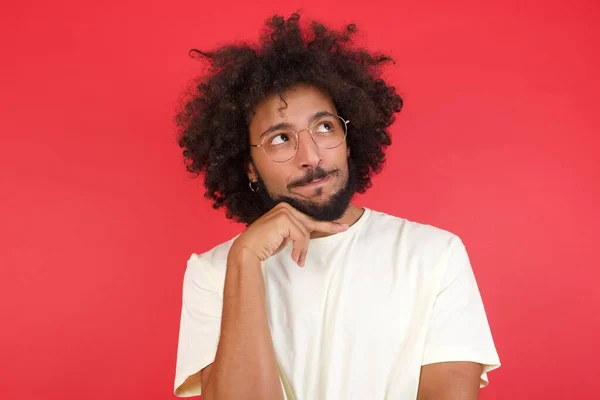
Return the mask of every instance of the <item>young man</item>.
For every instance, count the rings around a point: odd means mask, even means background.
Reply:
[[[317,23],[304,32],[296,14],[290,18],[272,17],[258,47],[228,45],[211,54],[195,51],[212,61],[211,74],[198,84],[198,92],[179,116],[180,140],[190,171],[203,173],[208,196],[219,207],[225,207],[227,216],[248,225],[243,233],[203,254],[193,254],[189,260],[183,283],[183,301],[174,393],[180,397],[202,394],[203,400],[252,399],[345,399],[477,399],[480,387],[487,385],[487,373],[500,365],[478,288],[463,243],[456,234],[351,204],[352,195],[370,187],[372,173],[380,171],[390,139],[387,130],[403,103],[399,95],[379,78],[380,66],[391,59],[352,47],[353,24],[337,33]]]

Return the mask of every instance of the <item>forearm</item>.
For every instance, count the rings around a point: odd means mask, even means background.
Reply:
[[[269,328],[263,279],[259,260],[254,257],[249,257],[237,252],[229,254],[223,297],[223,308],[220,338],[215,359],[211,369],[209,380],[203,384],[203,398],[209,400],[248,399],[282,400],[283,396],[278,373],[276,359]]]

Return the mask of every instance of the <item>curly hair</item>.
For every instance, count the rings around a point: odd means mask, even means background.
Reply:
[[[195,49],[190,50],[190,56],[206,59],[210,64],[209,73],[198,80],[192,95],[175,118],[179,130],[178,143],[182,147],[187,170],[204,176],[205,196],[213,201],[213,208],[225,207],[227,217],[249,225],[267,211],[259,197],[253,196],[248,184],[247,165],[251,162],[248,131],[253,109],[260,101],[272,94],[280,94],[298,84],[309,84],[322,90],[330,96],[339,114],[352,120],[347,137],[347,144],[350,149],[349,167],[354,175],[354,193],[364,193],[371,185],[371,174],[380,172],[385,160],[385,148],[392,143],[387,128],[394,122],[394,114],[401,110],[403,102],[393,86],[386,84],[381,78],[381,66],[393,60],[388,56],[356,48],[352,41],[357,28],[353,23],[336,32],[317,22],[313,22],[307,27],[301,27],[299,13],[294,13],[287,19],[277,15],[268,19],[258,45],[236,44],[223,46],[212,52],[205,52]]]

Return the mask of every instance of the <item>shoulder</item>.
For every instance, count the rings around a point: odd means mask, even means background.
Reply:
[[[401,250],[404,254],[408,254],[434,262],[445,256],[450,251],[452,247],[461,242],[460,238],[454,233],[440,227],[373,210],[370,210],[370,214],[364,232],[366,240],[380,242],[386,242]]]
[[[459,238],[456,234],[448,230],[432,225],[407,219],[402,217],[391,215],[380,211],[370,210],[369,220],[367,224],[367,229],[369,233],[378,236],[384,235],[386,236],[394,234],[403,240],[417,246],[427,247],[434,246],[449,246],[453,242]]]
[[[205,287],[210,287],[211,290],[221,291],[224,286],[224,282],[229,251],[237,236],[225,242],[215,246],[207,251],[200,253],[192,253],[188,260],[185,274],[184,281]]]

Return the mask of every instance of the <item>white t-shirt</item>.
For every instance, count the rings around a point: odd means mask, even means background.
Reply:
[[[262,264],[267,298],[267,311],[284,393],[288,400],[416,399],[421,366],[432,363],[450,361],[469,361],[484,364],[480,387],[487,385],[487,372],[500,366],[482,301],[466,250],[459,237],[445,230],[366,209],[360,219],[343,233],[310,240],[305,266],[301,269],[290,259],[291,245]],[[201,255],[193,254],[188,262],[183,284],[183,301],[175,380],[175,394],[181,398],[201,394],[200,370],[214,361],[219,338],[226,262],[233,239]]]

